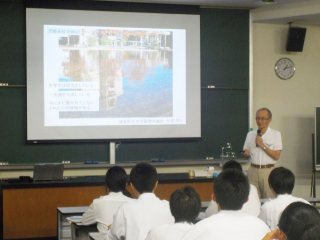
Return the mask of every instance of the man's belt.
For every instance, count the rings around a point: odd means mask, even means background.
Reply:
[[[266,168],[270,168],[274,167],[274,164],[259,165],[251,163],[251,165],[252,167],[261,169]]]

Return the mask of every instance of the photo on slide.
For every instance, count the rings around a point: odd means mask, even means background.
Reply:
[[[173,113],[173,31],[162,29],[153,29],[101,27],[44,25],[44,66],[46,70],[44,79],[46,106],[48,113],[58,114],[60,119],[85,118],[104,118],[157,117],[172,117]]]

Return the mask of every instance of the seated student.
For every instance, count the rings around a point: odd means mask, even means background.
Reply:
[[[320,238],[319,226],[320,220],[320,214],[318,210],[314,207],[308,204],[301,202],[293,202],[286,207],[283,211],[279,220],[278,228],[268,233],[262,240],[319,240]]]
[[[113,166],[107,171],[105,180],[106,182],[106,189],[109,193],[96,199],[94,199],[92,203],[83,215],[81,220],[84,225],[89,225],[97,223],[97,227],[100,232],[107,232],[109,227],[112,223],[114,214],[122,204],[131,200],[133,200],[125,195],[129,195],[126,190],[127,184],[127,175],[125,171],[122,167],[117,166]]]
[[[294,187],[295,179],[294,174],[290,170],[283,167],[279,167],[273,169],[270,174],[268,180],[271,190],[276,194],[276,198],[264,203],[261,209],[259,217],[269,226],[271,230],[276,228],[277,224],[278,224],[279,218],[282,212],[290,203],[299,201],[301,202],[308,203],[306,200],[292,196],[291,194]]]
[[[242,206],[241,210],[245,213],[255,216],[259,216],[260,210],[261,205],[257,189],[254,185],[250,184],[250,187],[248,201]],[[205,217],[208,217],[212,215],[217,213],[219,211],[217,203],[215,201],[211,200],[205,212]],[[229,169],[236,169],[240,171],[243,171],[241,165],[241,164],[236,161],[232,160],[230,160],[223,165],[222,170]]]
[[[140,163],[132,168],[130,175],[130,185],[134,194],[139,198],[129,202],[121,206],[114,216],[113,223],[105,238],[108,239],[112,239],[141,240],[145,240],[148,233],[152,228],[165,224],[172,224],[174,221],[173,217],[170,212],[169,203],[165,200],[161,200],[153,193],[157,187],[158,179],[157,172],[155,168],[149,164],[145,163]]]
[[[301,240],[319,240],[320,238],[320,223],[315,223],[307,225],[304,229],[304,231],[302,235]]]
[[[170,197],[170,208],[171,212],[175,219],[175,224],[170,224],[164,225],[157,227],[150,231],[146,239],[147,240],[179,240],[190,228],[198,215],[200,211],[201,205],[201,201],[199,196],[197,192],[191,187],[184,187],[173,192]]]
[[[185,240],[213,240],[211,239],[224,240],[238,239],[245,240],[261,240],[269,230],[267,226],[263,221],[256,217],[242,212],[241,209],[244,203],[247,201],[249,193],[249,185],[247,177],[240,170],[228,169],[222,171],[214,181],[213,198],[217,203],[221,210],[218,213],[200,221],[191,228],[182,239]]]

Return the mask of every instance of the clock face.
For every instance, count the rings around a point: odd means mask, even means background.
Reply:
[[[282,58],[278,60],[275,65],[275,72],[278,77],[285,80],[289,79],[293,76],[295,72],[295,68],[294,64],[292,60],[288,58]]]

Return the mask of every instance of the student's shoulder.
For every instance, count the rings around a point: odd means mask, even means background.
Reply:
[[[93,203],[98,203],[104,201],[108,198],[108,195],[105,195],[101,196],[93,200]]]
[[[167,239],[168,237],[168,232],[169,234],[171,230],[172,232],[172,228],[173,224],[166,224],[164,225],[158,226],[153,228],[150,230],[146,239],[147,240],[163,239]]]
[[[160,200],[163,205],[169,206],[169,201],[165,200]]]
[[[220,221],[216,221],[216,217],[213,217],[216,215],[213,215],[198,222],[194,225],[190,227],[188,231],[183,235],[182,240],[195,240],[200,238],[199,234],[200,235],[211,235],[214,230],[214,227],[212,229],[212,226],[216,226],[219,222]]]
[[[169,201],[168,201],[164,199],[163,200],[158,198],[158,197],[154,198],[153,198],[151,202],[150,200],[150,204],[152,204],[154,206],[163,207],[168,208],[169,206]],[[144,202],[140,202],[140,204],[144,204]]]
[[[126,200],[120,207],[120,208],[125,209],[135,208],[136,207],[138,203],[137,199],[131,198],[129,198],[127,202]]]
[[[261,210],[269,211],[272,208],[276,207],[278,204],[279,200],[275,198],[276,199],[269,199],[263,203],[262,207],[261,205]]]
[[[134,200],[136,199],[123,195],[121,199],[121,200],[129,202],[133,200]]]
[[[247,225],[253,226],[258,229],[267,230],[269,230],[269,228],[265,222],[261,219],[259,217],[244,213],[243,212],[242,221],[242,222],[246,224]]]
[[[300,202],[304,202],[302,203],[309,204],[310,206],[310,202],[303,198],[299,197],[294,197],[294,200]]]
[[[257,194],[258,191],[256,187],[257,186],[252,185],[254,184],[249,184],[250,188],[251,193],[252,192],[256,192]]]
[[[151,232],[156,234],[166,232],[174,227],[174,225],[172,224],[163,224],[165,225],[161,225],[156,227],[152,229],[151,228]]]
[[[268,231],[270,230],[266,223],[261,219],[255,216],[249,215],[247,216],[248,222],[249,223],[250,221],[250,226],[255,227],[253,228],[261,229],[263,231]]]
[[[202,227],[213,226],[211,225],[216,223],[214,222],[219,222],[220,220],[220,215],[216,214],[214,214],[198,222],[194,225],[195,227],[204,228]]]

